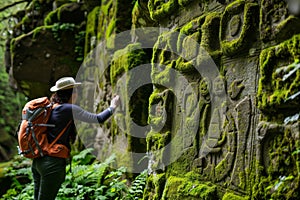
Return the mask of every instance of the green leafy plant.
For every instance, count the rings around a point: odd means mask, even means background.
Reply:
[[[300,154],[300,149],[295,150],[293,153],[292,151],[292,155]]]
[[[145,170],[140,174],[138,175],[132,183],[130,188],[129,188],[128,192],[126,196],[126,199],[132,199],[136,200],[138,199],[142,199],[144,191],[144,190],[146,183],[148,172],[149,171]]]
[[[55,23],[52,27],[52,32],[54,37],[57,41],[61,41],[60,35],[62,31],[67,31],[65,30],[74,31],[76,27],[76,25],[72,23]]]
[[[79,61],[83,61],[84,57],[84,50],[85,36],[86,32],[85,31],[82,31],[78,32],[75,36],[75,52],[77,55],[77,56],[76,60]]]
[[[131,200],[142,199],[147,177],[147,171],[144,171],[133,179],[128,177],[125,167],[114,168],[116,155],[112,155],[103,162],[97,161],[92,153],[94,149],[86,149],[73,156],[72,166],[72,172],[70,172],[70,165],[67,166],[67,173],[65,182],[62,185],[57,196],[57,200],[108,200],[112,199],[117,200]],[[33,195],[34,187],[30,167],[29,159],[19,157],[7,170],[6,175],[11,178],[12,182],[11,187],[3,196],[0,200],[9,199],[28,200],[33,199]],[[20,164],[23,162],[28,164]],[[16,167],[18,166],[24,166],[22,167]]]
[[[11,199],[26,200],[33,199],[33,181],[30,167],[31,163],[29,159],[24,159],[24,158],[20,156],[16,156],[11,164],[6,168],[4,173],[6,178],[10,179],[9,185],[10,183],[10,189],[7,190],[6,194],[3,195],[0,199],[1,200]]]

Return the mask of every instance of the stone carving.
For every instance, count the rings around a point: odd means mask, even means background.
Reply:
[[[251,124],[251,103],[249,97],[246,97],[238,103],[235,108],[236,115],[235,122],[236,120],[237,132],[237,142],[236,159],[232,174],[231,183],[235,185],[240,187],[244,190],[246,184],[244,180],[246,180],[246,171],[245,171],[248,166],[246,166],[246,161],[245,157],[247,149],[246,150],[247,139],[248,141],[249,132]]]
[[[220,146],[223,145],[226,136],[222,133],[222,126],[224,122],[224,108],[217,107],[212,110],[212,114],[207,134],[207,139],[204,143],[199,153],[201,157],[206,155],[209,153],[217,153],[221,151],[221,150]],[[218,101],[219,96],[224,90],[222,87],[224,86],[223,79],[219,77],[217,77],[213,84],[213,90],[214,94],[212,95],[214,99],[214,101]]]
[[[201,45],[209,54],[213,58],[215,62],[218,60],[221,53],[220,48],[220,44],[219,33],[220,29],[221,13],[217,13],[215,12],[210,14],[205,18],[205,22],[201,27],[202,36],[201,34]]]
[[[262,51],[261,56],[261,78],[259,83],[258,96],[258,107],[266,113],[275,112],[274,108],[279,109],[290,108],[284,113],[285,117],[290,115],[294,115],[298,108],[299,104],[297,100],[299,97],[299,75],[295,72],[299,72],[298,61],[297,62],[298,53],[294,53],[294,49],[298,49],[299,47],[300,35],[296,35],[291,39],[274,47]],[[287,59],[283,62],[279,56],[283,56]],[[289,59],[292,63],[288,62]]]
[[[208,179],[216,181],[220,181],[229,175],[234,160],[235,144],[235,140],[234,125],[233,119],[227,111],[226,102],[223,102],[219,105],[225,105],[222,107],[213,107],[212,102],[222,100],[221,96],[224,95],[224,79],[220,76],[213,81],[213,93],[210,98],[207,97],[208,93],[207,94],[206,86],[208,85],[204,78],[200,85],[200,91],[201,97],[199,102],[200,108],[200,114],[202,110],[204,112],[201,115],[200,121],[202,132],[200,132],[201,139],[200,144],[199,158],[194,161],[194,167],[198,167],[203,175]],[[213,108],[211,117],[209,119],[210,105]],[[205,127],[209,121],[209,126],[205,128]]]
[[[165,151],[164,147],[169,144],[170,140],[171,120],[172,106],[173,99],[171,91],[167,89],[161,92],[159,90],[155,90],[151,95],[149,105],[150,106],[149,113],[149,117],[148,121],[151,127],[151,131],[147,135],[146,141],[147,141],[148,152],[149,160],[148,169],[156,173],[158,171],[165,168],[164,167],[165,162],[168,162],[168,152]],[[166,157],[163,156],[166,155]]]
[[[171,14],[177,7],[177,0],[149,0],[148,2],[148,6],[150,13],[151,18],[154,20],[156,20],[163,19]]]
[[[284,199],[288,196],[294,196],[298,194],[299,188],[298,182],[299,178],[299,162],[300,164],[299,151],[300,147],[299,142],[299,135],[300,125],[299,121],[284,125],[280,123],[261,121],[258,125],[256,135],[257,133],[256,157],[257,163],[256,180],[260,180],[260,185],[257,186],[257,193],[264,194],[265,199],[270,199],[270,197],[275,197],[279,199]],[[283,194],[282,191],[288,191],[288,193]],[[298,176],[294,175],[298,172]]]
[[[181,120],[182,120],[181,125],[180,131],[177,132],[182,135],[183,146],[183,150],[189,148],[194,145],[195,135],[197,134],[195,134],[198,128],[199,122],[198,124],[199,118],[198,101],[198,95],[195,89],[193,89],[197,87],[194,83],[194,88],[187,86],[183,94],[183,100],[182,111],[183,109]]]
[[[251,42],[256,41],[255,35],[256,35],[253,31],[257,30],[258,16],[259,16],[258,11],[258,5],[255,3],[246,3],[243,1],[235,1],[227,6],[225,11],[221,19],[221,47],[223,52],[227,55],[231,56],[243,50],[247,50],[251,46]]]
[[[240,15],[237,15],[233,16],[229,23],[229,35],[233,38],[239,33],[241,28],[242,24],[241,16]]]
[[[200,128],[203,132],[200,132],[200,146],[199,157],[194,160],[193,165],[199,172],[204,180],[211,180],[218,182],[223,180],[227,177],[230,177],[230,183],[233,188],[238,188],[242,191],[244,190],[247,184],[243,181],[247,179],[248,175],[246,173],[245,169],[249,168],[248,161],[244,156],[247,150],[247,146],[251,122],[251,115],[252,111],[250,98],[247,96],[240,100],[239,95],[245,87],[240,79],[234,80],[231,84],[229,91],[231,91],[229,96],[232,102],[232,106],[226,101],[221,104],[223,107],[212,110],[211,118],[208,114],[210,109],[209,107],[212,102],[210,98],[211,96],[215,100],[224,94],[220,88],[224,87],[224,83],[221,77],[217,77],[214,81],[213,88],[214,95],[208,93],[207,87],[208,85],[204,78],[200,83],[200,98],[199,102],[200,122]],[[209,126],[205,128],[208,124],[207,121],[210,121]]]
[[[160,93],[152,93],[151,98],[150,96],[151,100],[149,103],[151,107],[150,106],[149,115],[149,120],[148,118],[149,124],[150,124],[153,131],[158,132],[162,131],[162,129],[166,126],[167,116],[167,112],[168,108],[167,103],[169,103],[167,100],[168,96],[170,96],[170,94],[168,94],[172,91],[166,90]]]
[[[88,145],[93,144],[102,157],[106,150],[120,154],[121,165],[148,168],[150,175],[147,182],[147,190],[145,199],[177,198],[198,199],[238,199],[296,199],[299,195],[300,159],[299,155],[300,143],[299,123],[300,115],[299,106],[300,90],[299,61],[300,37],[299,0],[207,0],[203,1],[189,0],[137,0],[135,5],[125,6],[118,1],[110,1],[94,2],[99,7],[88,6],[85,52],[89,51],[98,41],[112,39],[105,44],[110,53],[120,47],[121,51],[112,56],[113,61],[107,64],[109,72],[105,73],[104,79],[90,71],[82,74],[88,81],[84,90],[85,106],[98,110],[107,106],[101,100],[109,100],[112,91],[120,95],[122,104],[114,115],[114,119],[93,132],[85,125],[78,131],[94,136],[88,139]],[[21,79],[29,78],[25,68],[29,63],[36,68],[38,62],[22,53],[34,52],[51,63],[59,57],[49,51],[32,51],[36,44],[29,33],[13,40],[12,44],[14,76]],[[134,29],[129,39],[134,45],[110,37],[130,28]],[[54,65],[50,74],[62,76],[61,72],[74,72],[63,64]],[[142,72],[148,75],[147,80],[148,86],[130,93],[132,84],[145,82]],[[135,29],[140,27],[144,30],[152,26],[158,27],[158,31],[151,35],[151,42],[145,33]],[[149,71],[142,70],[132,76],[128,72],[145,63],[152,65]],[[36,86],[28,84],[28,80],[23,80],[18,82],[25,91]],[[137,164],[142,159],[131,155],[136,152],[142,152],[146,165]],[[204,73],[212,72],[211,63],[217,66],[218,71],[213,78]],[[43,37],[37,40],[52,38],[48,30],[40,29]],[[96,62],[105,62],[110,58],[105,58],[100,55]],[[142,48],[147,43],[147,51],[131,51]],[[88,97],[100,99],[94,104]],[[143,128],[137,129],[133,126],[135,122]],[[44,21],[51,24],[53,16]],[[52,81],[53,77],[48,78],[36,77]],[[90,89],[94,82],[97,89]]]
[[[300,3],[294,3],[297,1],[291,0],[286,1],[278,0],[269,1],[265,0],[261,2],[262,23],[261,21],[260,26],[260,32],[262,40],[267,43],[270,41],[275,40],[280,42],[289,38],[293,35],[300,32],[296,27],[300,26],[300,21],[298,17],[292,16],[298,13],[297,9]],[[293,15],[289,15],[288,8],[291,13]],[[288,2],[288,7],[287,5]]]
[[[201,39],[202,34],[201,27],[205,20],[205,17],[200,17],[193,20],[184,26],[180,29],[180,33],[177,40],[177,50],[180,55],[176,62],[175,68],[181,72],[188,72],[195,71],[196,61],[196,60],[199,55]],[[193,73],[196,74],[199,72],[197,72]],[[192,73],[189,73],[190,76]]]
[[[239,79],[241,80],[234,80],[231,85],[228,92],[230,96],[230,97],[232,100],[236,100],[242,91],[245,87],[242,83],[243,80]]]
[[[264,167],[262,173],[266,173],[272,176],[275,172],[283,175],[288,175],[289,171],[284,166],[292,168],[295,167],[299,173],[299,162],[300,160],[296,153],[290,155],[289,152],[295,152],[300,146],[299,142],[297,142],[299,139],[300,123],[298,122],[291,123],[287,125],[262,121],[258,124],[257,131],[257,142],[258,146],[257,151],[257,159],[260,165]],[[293,159],[289,160],[291,156]],[[258,174],[259,176],[263,174]]]

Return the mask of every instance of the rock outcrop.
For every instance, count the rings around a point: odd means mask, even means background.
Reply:
[[[104,109],[115,92],[121,96],[122,104],[111,121],[101,126],[77,124],[79,135],[85,146],[94,146],[99,160],[112,153],[117,154],[117,164],[126,166],[130,172],[137,173],[147,168],[150,173],[143,199],[295,199],[299,196],[300,160],[300,145],[299,140],[300,122],[299,117],[300,79],[300,22],[297,2],[290,0],[204,0],[161,0],[135,1],[107,0],[105,1],[85,1],[81,3],[62,4],[60,7],[48,9],[40,20],[39,27],[22,33],[11,41],[11,72],[19,88],[31,98],[41,95],[47,95],[49,86],[59,77],[67,75],[75,76],[84,83],[79,104],[92,112]],[[25,18],[20,27],[27,26]],[[28,12],[24,18],[33,14]],[[84,34],[85,40],[81,41]]]

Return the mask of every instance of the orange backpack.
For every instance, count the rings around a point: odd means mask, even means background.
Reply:
[[[52,103],[47,97],[37,98],[26,103],[22,111],[22,120],[19,128],[18,135],[18,150],[20,154],[28,158],[33,158],[42,157],[46,155],[57,157],[65,158],[69,157],[69,149],[65,145],[61,144],[56,144],[57,140],[61,137],[68,127],[71,122],[60,132],[53,142],[48,143],[47,134],[47,128],[56,126],[53,124],[47,124],[51,114],[52,109],[57,105]]]

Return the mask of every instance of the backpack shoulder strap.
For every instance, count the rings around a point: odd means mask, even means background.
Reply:
[[[54,140],[53,142],[52,140],[52,142],[49,146],[50,149],[58,140],[60,138],[70,125],[72,121],[69,121],[65,128],[64,128]]]

